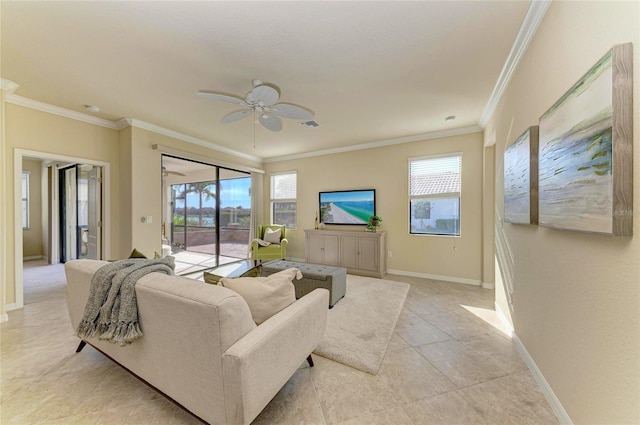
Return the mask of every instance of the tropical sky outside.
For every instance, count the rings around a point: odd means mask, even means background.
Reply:
[[[251,201],[249,191],[251,180],[248,176],[247,178],[226,179],[221,181],[221,207],[236,207],[240,206],[247,209],[251,207]],[[191,206],[198,206],[198,193],[189,193],[187,196],[187,203]],[[215,207],[215,200],[211,198],[207,200],[205,196],[203,196],[203,207]]]

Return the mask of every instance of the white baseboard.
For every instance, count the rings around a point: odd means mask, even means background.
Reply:
[[[509,335],[511,338],[514,334],[514,329],[512,324],[507,318],[504,314],[500,307],[497,303],[494,303],[494,306],[495,310],[503,324],[508,330],[509,331]]]
[[[522,342],[514,331],[512,337],[515,345],[539,386],[541,391],[549,403],[560,424],[567,425],[572,425],[573,423],[566,411],[548,383],[540,370]]]
[[[481,284],[482,288],[487,289],[493,289],[495,288],[495,284],[491,282],[482,282]]]
[[[0,315],[0,323],[7,322],[8,320],[8,316],[5,312],[5,314]]]
[[[495,303],[495,309],[499,317],[510,332],[515,345],[523,360],[528,367],[539,386],[540,389],[549,403],[560,424],[572,425],[572,422],[566,411],[548,383],[540,370],[524,345],[517,335],[511,323],[506,317],[497,303]]]
[[[16,303],[13,303],[5,305],[5,310],[6,312],[15,310],[20,308]]]
[[[387,274],[394,274],[404,276],[424,278],[433,280],[437,280],[465,284],[477,286],[481,286],[483,284],[480,280],[461,278],[448,276],[444,276],[429,274],[420,273],[401,270],[393,269],[387,269]]]
[[[30,261],[35,260],[46,259],[47,257],[42,255],[38,255],[36,256],[27,256],[23,257],[23,261]]]

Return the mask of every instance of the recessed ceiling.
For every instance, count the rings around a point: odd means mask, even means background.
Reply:
[[[86,114],[85,105],[100,105],[96,116],[114,121],[127,116],[253,156],[269,158],[337,148],[477,125],[529,7],[529,1],[300,2],[2,2],[1,7],[1,76],[20,85],[14,94]],[[214,101],[195,95],[200,88],[245,96],[254,78],[277,85],[281,90],[280,101],[302,105],[314,111],[319,128],[307,128],[288,118],[280,132],[272,133],[249,119],[221,125],[220,119],[236,107],[228,103]],[[444,121],[449,115],[456,115],[455,121]]]

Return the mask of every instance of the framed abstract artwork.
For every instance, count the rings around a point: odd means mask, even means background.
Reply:
[[[531,126],[522,134],[505,150],[504,157],[504,221],[515,224],[538,224],[538,126]]]
[[[633,115],[632,110],[632,44],[628,43],[613,48],[608,52],[541,117],[539,123],[539,225],[547,227],[620,236],[631,236],[633,215],[632,180]]]

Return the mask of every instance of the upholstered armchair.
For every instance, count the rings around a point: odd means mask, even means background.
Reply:
[[[261,246],[258,240],[254,239],[251,244],[252,258],[256,264],[260,260],[285,259],[286,253],[286,249],[288,241],[285,237],[286,228],[282,225],[269,225],[265,226],[258,226],[258,232],[257,239],[272,243],[267,246]]]

